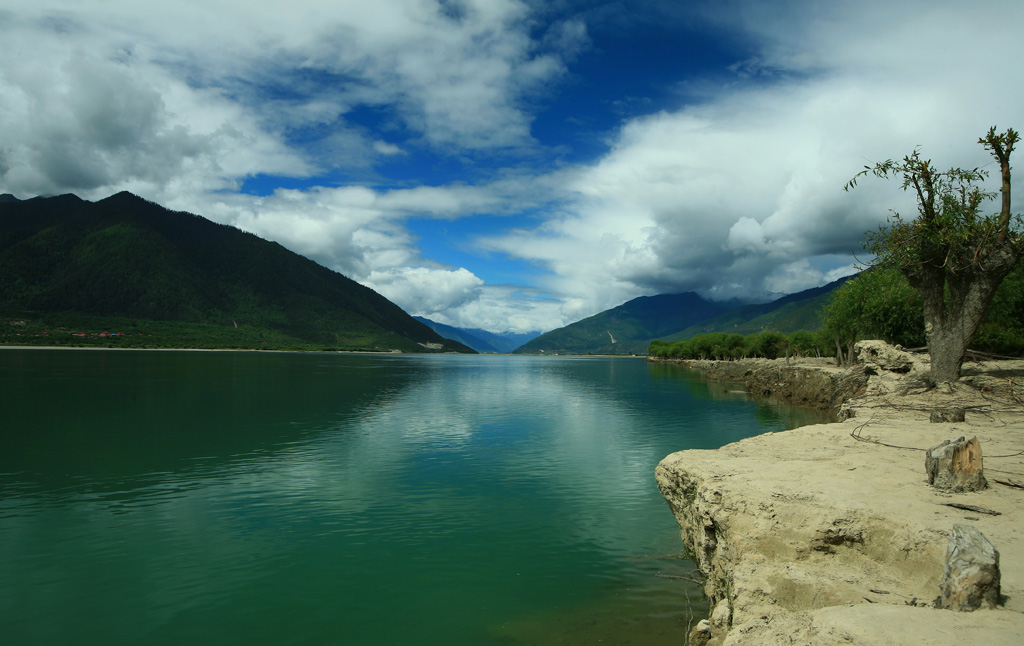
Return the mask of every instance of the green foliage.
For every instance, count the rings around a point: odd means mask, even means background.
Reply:
[[[770,330],[747,335],[716,333],[698,335],[689,339],[672,341],[662,340],[651,341],[648,351],[649,355],[663,358],[732,360],[757,357],[773,359],[789,355],[822,356],[822,346],[819,335],[806,331],[797,331],[790,335]]]
[[[832,344],[838,337],[840,346],[850,347],[859,339],[882,339],[891,344],[913,348],[925,345],[923,306],[920,294],[912,288],[906,277],[894,268],[881,266],[863,272],[834,292],[832,299],[825,309],[823,330]],[[972,344],[973,350],[1008,355],[1024,354],[1024,265],[1018,265],[1001,284]]]
[[[981,207],[998,194],[983,189],[978,185],[989,176],[986,170],[954,168],[941,172],[915,151],[898,162],[891,160],[867,167],[846,185],[847,190],[855,186],[859,177],[869,174],[883,179],[901,175],[903,191],[912,191],[917,199],[918,216],[907,220],[894,211],[888,223],[869,235],[865,247],[876,256],[878,265],[899,270],[921,296],[931,362],[930,379],[934,384],[958,380],[965,354],[981,324],[1000,284],[1014,268],[1024,252],[1024,235],[1021,216],[1011,213],[1011,176],[1010,157],[1020,137],[1012,128],[998,134],[994,126],[979,141],[999,163],[1001,206],[997,213],[984,215]]]
[[[650,343],[648,354],[662,358],[701,359],[779,358],[786,355],[828,357],[836,356],[836,337],[845,358],[857,340],[880,339],[910,348],[924,345],[924,322],[920,297],[902,274],[894,269],[877,267],[861,273],[833,292],[823,314],[826,325],[818,331],[799,330],[788,335],[775,331],[767,331],[746,335],[718,333],[701,334],[686,340],[655,340]],[[1024,265],[1020,265],[1003,281],[988,312],[972,347],[978,351],[1017,356],[1024,354]]]
[[[789,345],[789,339],[781,333],[776,331],[764,331],[753,336],[752,350],[752,354],[769,359],[774,359],[784,355]]]
[[[996,292],[993,302],[979,328],[972,345],[973,349],[1005,355],[1024,356],[1024,264],[1018,264],[1014,271],[1005,278]]]
[[[868,234],[866,248],[876,256],[879,264],[899,269],[912,279],[936,269],[949,277],[964,273],[968,268],[975,267],[1001,242],[1008,237],[1020,245],[1022,218],[1009,212],[1009,192],[1006,186],[1003,211],[990,215],[982,215],[981,208],[986,201],[996,197],[997,193],[983,189],[977,185],[988,177],[987,170],[952,168],[941,172],[916,151],[899,161],[889,160],[866,168],[846,185],[847,191],[855,186],[859,177],[869,174],[882,178],[898,175],[902,177],[902,189],[913,191],[918,200],[918,216],[909,220],[894,211],[887,224]],[[1007,164],[1003,170],[1005,181],[1009,180],[1008,158],[1020,136],[1012,129],[998,135],[992,127],[986,137],[979,140],[998,159]]]
[[[920,296],[909,284],[905,277],[895,268],[880,266],[861,273],[834,292],[830,301],[824,308],[824,330],[834,343],[849,350],[857,340],[869,338],[878,339],[908,347],[918,347],[924,344],[924,329]]]

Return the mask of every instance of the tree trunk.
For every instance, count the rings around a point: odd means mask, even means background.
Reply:
[[[953,382],[959,379],[963,362],[969,340],[962,326],[948,325],[933,325],[928,334],[928,348],[931,359],[930,378],[934,384]],[[974,326],[975,330],[980,322],[980,316]]]
[[[906,273],[908,279],[922,297],[928,348],[931,359],[930,381],[934,384],[958,381],[966,352],[1003,278],[1013,269],[1019,256],[1010,244],[1000,244],[987,254],[971,263],[962,263],[967,267],[958,273],[946,275],[942,268]]]

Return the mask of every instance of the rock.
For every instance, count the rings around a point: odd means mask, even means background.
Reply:
[[[937,409],[930,412],[930,422],[935,423],[951,422],[956,423],[960,423],[965,422],[965,409],[960,407]]]
[[[711,624],[707,619],[701,621],[691,630],[688,640],[689,646],[703,646],[708,643],[712,637]]]
[[[930,449],[926,453],[925,467],[929,484],[941,490],[955,492],[979,491],[987,488],[987,482],[983,474],[982,452],[976,436],[968,442],[963,436],[954,441],[946,440],[941,444]]]
[[[936,606],[959,611],[974,611],[984,604],[991,608],[999,605],[1001,599],[1000,582],[999,553],[985,536],[973,526],[956,524],[949,536],[945,567]]]
[[[881,370],[898,373],[909,373],[913,367],[914,363],[913,356],[880,340],[864,340],[856,343],[854,351],[857,363],[867,366],[876,366]]]
[[[731,611],[727,599],[721,599],[715,607],[711,615],[711,624],[715,633],[720,633],[724,632],[728,629],[731,617]]]

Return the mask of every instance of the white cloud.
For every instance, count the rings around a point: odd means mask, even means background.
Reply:
[[[383,141],[374,141],[373,146],[374,150],[383,155],[397,155],[405,153],[399,146]]]
[[[478,299],[478,291],[483,281],[464,268],[450,270],[449,268],[407,267],[395,267],[385,271],[372,271],[364,283],[394,302],[404,303],[406,310],[415,315],[430,316],[449,309],[457,309],[464,304]]]
[[[572,196],[537,229],[487,237],[482,244],[547,266],[553,275],[546,284],[561,296],[582,295],[581,315],[591,314],[641,293],[696,291],[719,298],[750,297],[817,286],[848,272],[865,232],[885,220],[890,208],[913,213],[913,202],[893,183],[865,180],[850,194],[840,189],[865,164],[909,153],[917,144],[940,165],[983,166],[991,162],[976,140],[992,123],[1004,127],[1024,123],[1024,74],[1019,67],[994,63],[1024,58],[1024,46],[1015,31],[1024,21],[1024,4],[988,1],[968,10],[955,3],[915,3],[912,9],[888,2],[814,4],[792,2],[762,15],[759,4],[738,3],[722,21],[740,21],[762,44],[762,55],[745,66],[759,75],[707,94],[703,102],[625,122],[607,155],[589,167],[577,169],[567,184]]]
[[[627,121],[608,137],[612,149],[592,163],[541,173],[527,167],[493,171],[485,182],[388,189],[349,185],[278,191],[261,199],[232,192],[258,173],[303,178],[338,170],[367,174],[382,160],[399,163],[426,149],[441,157],[496,155],[532,148],[530,99],[563,79],[590,38],[583,17],[565,20],[538,34],[530,3],[513,0],[379,0],[319,0],[287,5],[267,0],[149,3],[126,0],[0,0],[0,190],[22,196],[72,190],[91,200],[125,188],[173,208],[196,212],[274,240],[384,292],[405,308],[451,324],[501,330],[552,329],[643,294],[696,290],[719,299],[801,289],[824,283],[848,270],[863,233],[885,219],[890,207],[912,212],[914,204],[891,183],[866,180],[851,194],[840,188],[864,164],[905,154],[918,145],[941,166],[985,166],[990,160],[975,140],[991,125],[1024,125],[1024,70],[1011,62],[1024,59],[1024,3],[1007,1],[858,2],[707,3],[679,20],[713,20],[756,54],[736,64],[730,83],[704,86],[699,101]],[[424,256],[405,223],[410,218],[458,219],[479,214],[526,214],[509,230],[479,236],[476,250],[530,263],[541,275],[531,288],[483,284],[473,267],[449,267]],[[380,124],[372,129],[358,123],[368,112]],[[680,10],[666,2],[664,16]]]
[[[380,110],[430,146],[465,150],[531,146],[530,116],[519,107],[521,100],[565,72],[557,47],[572,47],[568,38],[541,48],[530,39],[527,7],[516,0],[467,1],[454,6],[434,0],[314,1],[293,5],[270,2],[141,3],[130,0],[43,0],[17,4],[1,1],[0,34],[6,51],[0,62],[0,104],[6,115],[0,127],[0,184],[21,195],[74,189],[88,196],[101,196],[126,186],[144,187],[153,199],[189,190],[196,192],[233,188],[248,175],[259,173],[301,176],[336,166],[365,166],[368,159],[400,153],[399,144],[376,139],[345,119],[354,108]],[[302,156],[288,141],[294,136],[303,140]]]
[[[730,251],[745,252],[760,252],[766,248],[766,242],[761,224],[752,218],[746,217],[742,217],[730,228],[726,246]]]
[[[565,304],[539,289],[505,285],[482,285],[476,292],[475,297],[455,307],[448,307],[424,316],[440,323],[461,327],[482,329],[503,332],[523,333],[552,330],[577,320],[571,316],[567,317]]]

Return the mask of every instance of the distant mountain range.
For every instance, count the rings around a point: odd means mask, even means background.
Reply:
[[[844,282],[844,278],[827,285],[785,296],[769,303],[741,306],[711,302],[692,292],[636,298],[624,304],[561,328],[545,333],[516,349],[515,353],[530,354],[646,354],[651,341],[655,339],[678,340],[709,332],[727,332],[747,334],[769,329],[789,333],[799,330],[815,330],[821,326],[821,312],[832,291]]]
[[[529,333],[509,333],[499,334],[476,328],[460,328],[438,323],[426,318],[417,316],[415,319],[423,323],[445,338],[457,341],[481,353],[510,353],[517,348],[540,335],[540,331]]]
[[[94,203],[69,195],[21,200],[7,194],[0,198],[0,315],[20,317],[45,316],[57,322],[71,317],[117,317],[121,319],[184,322],[232,331],[244,329],[278,333],[296,341],[341,349],[395,350],[407,352],[473,352],[467,345],[446,339],[379,294],[280,245],[193,214],[174,212],[125,191]]]

